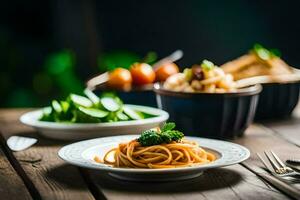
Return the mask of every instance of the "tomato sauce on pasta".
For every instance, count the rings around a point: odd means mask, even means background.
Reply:
[[[110,150],[106,153],[102,161],[96,156],[94,159],[95,161],[110,165],[114,167],[135,168],[145,168],[156,169],[167,168],[186,167],[190,166],[206,164],[212,162],[216,160],[216,156],[200,147],[196,142],[186,140],[182,140],[177,142],[173,141],[172,143],[149,146],[141,146],[137,139],[136,139],[126,143],[121,143],[117,147]],[[109,158],[113,157],[113,159]]]

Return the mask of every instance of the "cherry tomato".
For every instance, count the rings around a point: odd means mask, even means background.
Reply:
[[[179,69],[177,65],[175,63],[169,62],[170,63],[166,63],[162,65],[155,70],[156,76],[156,80],[159,81],[164,81],[170,76],[174,74],[179,73]]]
[[[134,84],[139,85],[149,84],[154,82],[155,78],[155,73],[151,66],[149,64],[145,63],[135,63],[131,66],[130,71],[132,76],[133,82]]]
[[[108,86],[113,88],[126,90],[130,89],[132,81],[132,77],[130,71],[126,69],[122,68],[118,68],[114,70],[109,74]]]

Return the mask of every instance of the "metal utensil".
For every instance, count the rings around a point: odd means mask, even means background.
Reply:
[[[158,61],[154,64],[153,63],[153,68],[155,69],[165,63],[174,62],[182,58],[183,56],[183,51],[181,50],[177,50],[168,56]]]
[[[288,166],[295,170],[295,171],[300,173],[300,159],[290,159],[286,160],[287,167]]]
[[[300,159],[289,159],[285,161],[287,162],[286,163],[294,165],[299,165],[300,167]]]
[[[296,188],[286,182],[283,181],[280,177],[271,175],[265,172],[260,172],[262,171],[259,167],[251,165],[247,163],[243,163],[244,166],[252,172],[258,176],[262,179],[270,184],[279,190],[283,192],[287,195],[296,199],[300,199],[300,191]]]
[[[267,169],[274,175],[282,177],[288,177],[297,175],[299,176],[300,174],[300,173],[299,173],[295,171],[291,168],[285,165],[273,151],[270,151],[272,155],[272,157],[270,156],[268,152],[265,151],[264,153],[267,158],[269,161],[272,167],[272,169],[262,157],[258,152],[257,155]]]
[[[86,85],[88,89],[93,90],[97,87],[96,86],[100,85],[108,81],[109,77],[109,73],[107,72],[106,72],[89,79],[86,83]]]

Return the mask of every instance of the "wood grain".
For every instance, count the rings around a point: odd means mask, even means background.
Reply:
[[[112,178],[108,175],[103,173],[97,173],[93,171],[87,171],[88,174],[96,189],[101,190],[106,197],[110,199],[122,199],[126,200],[143,199],[188,199],[214,199],[218,200],[229,199],[288,199],[287,197],[274,189],[266,185],[266,184],[245,168],[239,165],[232,166],[219,169],[208,170],[201,176],[197,178],[185,181],[170,182],[164,183],[143,183],[122,181]]]
[[[32,198],[25,185],[22,180],[14,169],[11,165],[1,148],[0,149],[0,199],[4,199],[9,200],[9,199],[22,200],[27,200],[32,199]]]
[[[62,160],[58,158],[57,153],[61,146],[65,145],[65,143],[39,138],[37,144],[27,150],[13,153],[15,165],[19,165],[22,170],[24,170],[24,179],[30,180],[34,186],[33,190],[37,190],[38,193],[37,198],[46,199],[70,199],[74,200],[79,199],[94,199],[79,171],[77,168],[70,165],[65,164]],[[32,129],[22,125],[18,120],[20,114],[24,111],[14,110],[5,115],[0,114],[1,118],[0,120],[1,130],[5,138],[7,138],[11,135],[24,135],[34,137],[38,137]]]
[[[263,124],[270,129],[276,134],[289,142],[294,144],[300,147],[300,132],[299,134],[300,128],[300,105],[298,105],[295,109],[291,117],[289,118],[279,120],[273,121],[275,120],[269,120],[264,122]],[[300,159],[300,155],[296,157]]]
[[[291,155],[295,155],[300,154],[300,148],[293,144],[277,136],[277,134],[273,132],[274,131],[262,125],[256,124],[250,127],[250,128],[246,130],[246,136],[235,140],[233,141],[235,142],[245,146],[250,149],[252,155],[250,160],[258,160],[255,154],[258,153],[263,153],[263,151],[268,150],[272,150],[278,154],[283,159],[285,159],[291,156]]]
[[[264,123],[264,125],[270,129],[276,134],[289,142],[294,144],[300,147],[300,118],[299,118],[291,117],[293,118],[283,120],[281,121],[274,122],[270,121]]]

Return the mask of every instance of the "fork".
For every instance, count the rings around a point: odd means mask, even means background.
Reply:
[[[266,156],[270,163],[272,167],[273,168],[269,167],[269,166],[259,153],[257,153],[258,158],[261,160],[264,165],[272,174],[277,176],[284,177],[299,176],[300,174],[284,164],[276,154],[272,151],[270,151],[272,155],[272,158],[265,150],[264,152],[265,156]]]

